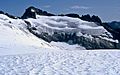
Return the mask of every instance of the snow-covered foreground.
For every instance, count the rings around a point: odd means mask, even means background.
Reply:
[[[118,51],[66,51],[58,50],[60,51],[54,50],[44,50],[46,51],[42,51],[37,54],[33,54],[19,55],[0,56],[0,75],[120,75],[120,52]]]

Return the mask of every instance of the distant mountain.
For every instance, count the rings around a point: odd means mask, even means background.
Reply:
[[[113,22],[105,23],[103,23],[103,26],[113,35],[114,39],[116,39],[120,40],[120,22],[114,21]]]
[[[116,29],[120,29],[120,22],[114,21],[113,22],[109,22],[108,24],[111,28]]]

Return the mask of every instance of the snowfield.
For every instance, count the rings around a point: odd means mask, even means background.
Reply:
[[[0,56],[0,75],[120,75],[120,52],[118,51],[72,51],[48,50],[42,50],[37,54],[30,54],[20,55],[16,55]]]
[[[103,51],[103,50],[98,51],[96,50],[92,51],[82,50],[86,48],[76,45],[72,45],[72,46],[65,43],[55,42],[48,43],[32,34],[28,31],[26,27],[26,23],[23,20],[19,19],[12,19],[7,17],[7,16],[0,14],[0,75],[120,75],[120,51],[118,50],[113,50],[106,51],[108,50]],[[101,27],[95,27],[98,29],[100,28],[101,30]],[[55,22],[50,22],[53,23]]]

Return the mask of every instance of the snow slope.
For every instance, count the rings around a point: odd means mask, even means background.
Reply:
[[[26,25],[23,20],[19,20],[19,19],[17,20],[11,19],[4,15],[0,15],[0,55],[4,55],[5,53],[5,55],[9,54],[7,55],[11,54],[32,53],[38,53],[39,49],[51,49],[55,50],[56,49],[60,49],[58,48],[54,46],[54,47],[48,43],[44,41],[43,40],[38,38],[32,34],[26,29]]]

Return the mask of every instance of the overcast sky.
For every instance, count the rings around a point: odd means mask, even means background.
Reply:
[[[56,14],[65,13],[76,13],[80,15],[86,14],[90,14],[92,15],[94,14],[100,16],[100,18],[104,21],[113,21],[115,20],[120,21],[120,0],[0,0],[0,10],[4,11],[17,16],[21,16],[26,8],[30,6],[34,6],[43,10],[45,10]]]

